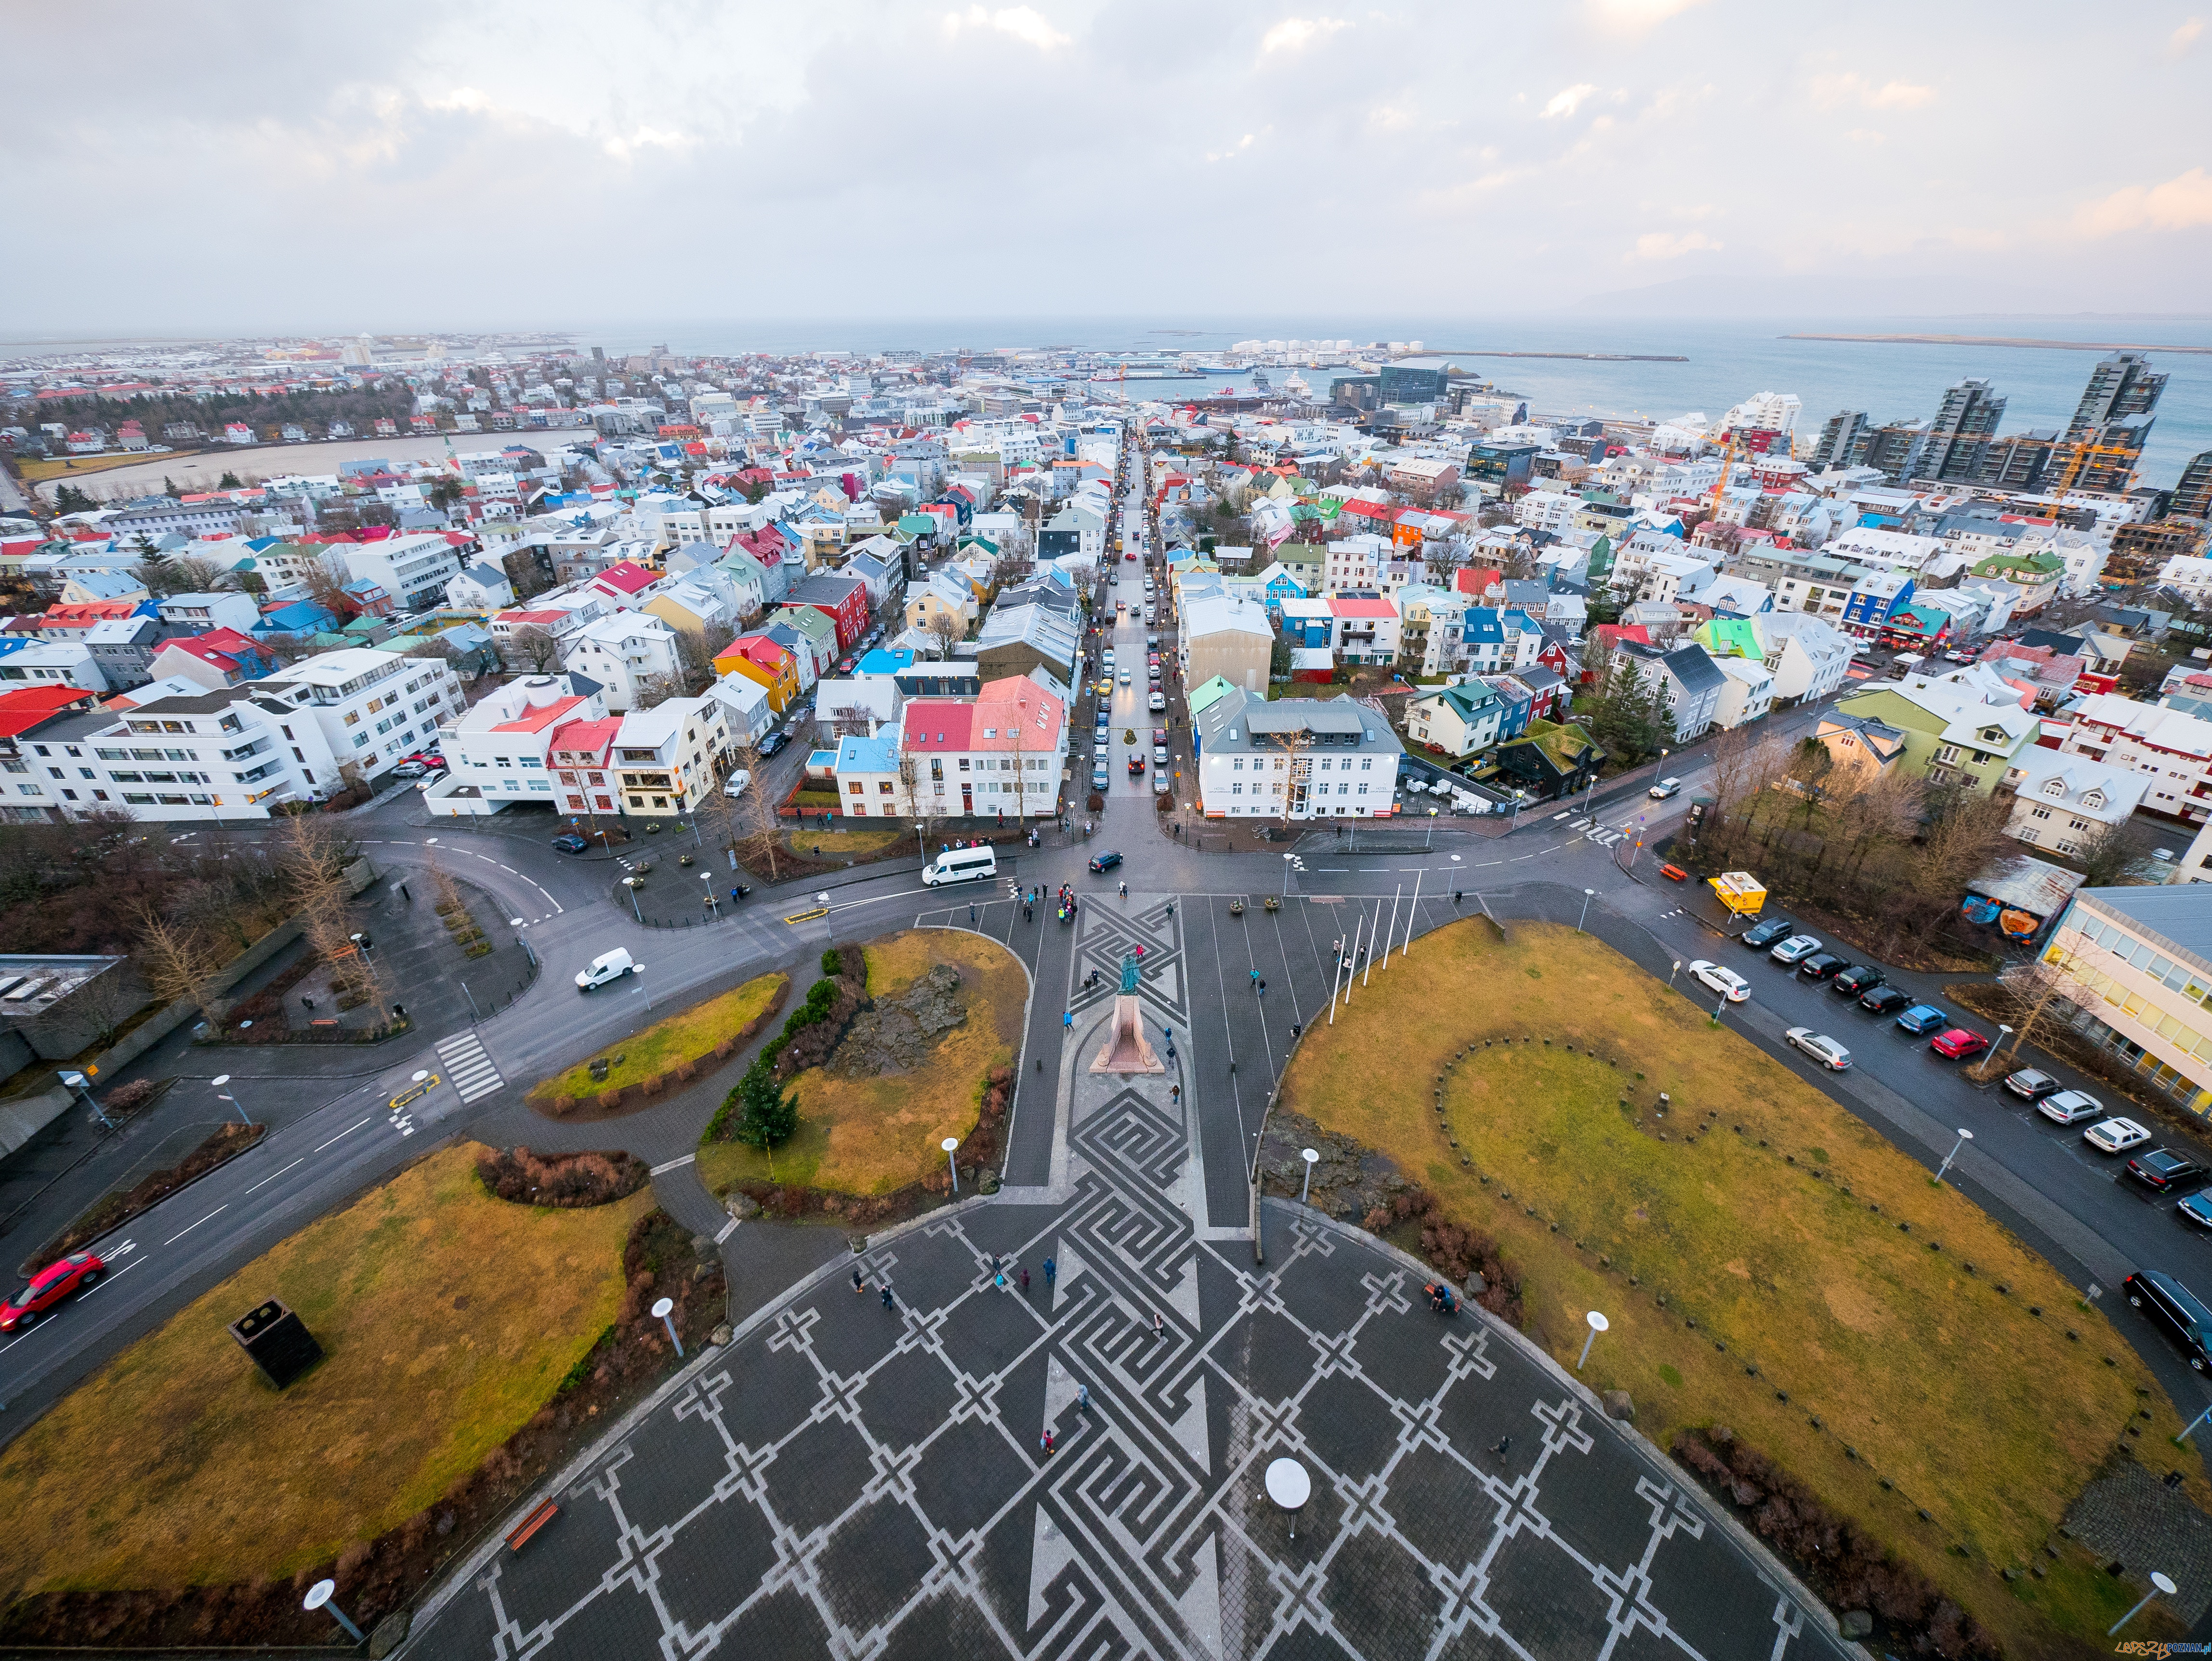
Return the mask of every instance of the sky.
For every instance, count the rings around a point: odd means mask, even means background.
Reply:
[[[1461,0],[1369,9],[1312,0],[1038,0],[1020,6],[613,0],[330,6],[0,0],[13,65],[5,143],[23,233],[0,281],[0,332],[21,335],[562,327],[605,317],[1029,317],[1093,313],[1668,314],[2212,312],[2212,4],[1872,1],[1815,9],[1722,0]]]

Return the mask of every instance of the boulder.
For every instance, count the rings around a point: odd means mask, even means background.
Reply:
[[[410,1621],[409,1612],[403,1609],[388,1615],[374,1628],[368,1640],[368,1654],[373,1661],[381,1661],[398,1649],[407,1635]]]
[[[741,1190],[733,1189],[725,1201],[725,1208],[730,1216],[740,1220],[757,1215],[760,1210],[759,1205]]]
[[[1852,1640],[1864,1639],[1872,1634],[1874,1624],[1872,1615],[1865,1609],[1851,1609],[1843,1613],[1839,1618],[1838,1631],[1843,1638]]]
[[[1626,1390],[1614,1390],[1604,1392],[1601,1399],[1607,1414],[1611,1418],[1625,1421],[1633,1421],[1635,1415],[1632,1397]]]
[[[733,1329],[728,1322],[717,1323],[709,1335],[710,1342],[719,1347],[726,1345],[733,1340]]]
[[[1469,1271],[1463,1282],[1462,1289],[1465,1296],[1470,1300],[1479,1299],[1487,1290],[1487,1281],[1479,1269]]]

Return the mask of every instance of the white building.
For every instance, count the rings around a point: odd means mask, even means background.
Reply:
[[[1730,729],[1765,716],[1772,707],[1775,677],[1763,664],[1746,658],[1730,656],[1715,660],[1715,666],[1726,679],[1715,702],[1712,723],[1721,728]]]
[[[343,770],[313,711],[302,711],[265,683],[157,698],[132,706],[103,730],[87,736],[68,764],[89,781],[86,811],[120,806],[138,819],[165,822],[266,818],[283,803],[319,800],[339,785]]]
[[[320,654],[249,686],[255,694],[279,699],[314,721],[342,775],[349,781],[372,779],[434,739],[441,725],[466,707],[458,677],[451,667],[439,659],[406,657],[364,647]]]
[[[2014,806],[2006,830],[2018,841],[2074,856],[2109,827],[2125,823],[2141,802],[2149,780],[2124,768],[2040,746],[2029,746],[2016,753],[2003,776],[2003,786],[2014,794]]]
[[[729,747],[722,703],[710,697],[671,697],[650,709],[627,714],[615,738],[611,762],[622,811],[627,816],[650,819],[690,811],[720,785],[720,758]]]
[[[260,619],[260,611],[252,595],[240,592],[219,592],[178,593],[156,601],[156,611],[164,623],[179,630],[201,635],[216,629],[229,629],[248,636]]]
[[[1270,703],[1261,692],[1231,690],[1212,700],[1194,721],[1200,737],[1198,783],[1206,816],[1288,818],[1383,817],[1391,814],[1401,746],[1387,720],[1345,695],[1331,700],[1289,699]]]
[[[451,609],[485,612],[513,605],[515,598],[511,582],[501,568],[481,560],[451,578],[445,586],[445,605]]]
[[[563,667],[601,684],[610,712],[627,711],[636,707],[650,680],[672,686],[681,671],[677,632],[662,618],[642,611],[620,611],[597,618],[570,631],[560,642]]]
[[[2212,817],[2212,724],[2170,708],[2141,703],[2114,694],[2090,694],[2071,708],[2073,723],[2059,745],[2063,751],[2108,763],[2147,777],[2142,806],[2201,825]]]
[[[2202,607],[2212,593],[2212,558],[2177,555],[2168,558],[2160,569],[2154,579],[2155,583],[2185,597],[2192,607]]]
[[[438,604],[448,581],[460,572],[463,563],[445,535],[433,532],[395,537],[345,548],[345,560],[355,581],[371,581],[383,588],[400,611],[419,611]]]
[[[86,639],[58,640],[28,639],[11,651],[0,654],[0,691],[12,691],[25,685],[70,685],[104,693],[111,689],[92,648]]]
[[[1784,611],[1759,615],[1755,624],[1765,649],[1765,665],[1774,675],[1772,698],[1784,704],[1821,700],[1841,688],[1846,678],[1853,647],[1850,639],[1825,620],[1802,612]]]
[[[586,679],[567,675],[544,675],[513,681],[486,696],[441,730],[441,751],[448,764],[447,772],[429,781],[423,791],[424,805],[433,813],[457,816],[492,812],[516,802],[537,801],[552,804],[555,785],[548,753],[551,735],[566,723],[601,719],[607,714],[599,687]]]

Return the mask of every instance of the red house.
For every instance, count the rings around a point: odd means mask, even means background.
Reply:
[[[860,579],[822,572],[799,585],[788,598],[787,604],[811,606],[827,614],[835,624],[839,652],[848,651],[866,631],[869,615],[866,587]]]

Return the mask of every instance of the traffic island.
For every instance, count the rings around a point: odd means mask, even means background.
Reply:
[[[789,989],[789,977],[779,972],[756,977],[729,991],[696,1003],[609,1046],[606,1050],[532,1087],[526,1098],[533,1110],[548,1118],[576,1123],[614,1117],[652,1104],[741,1051],[781,1007]]]
[[[798,1125],[788,1139],[763,1147],[733,1140],[740,1128],[737,1091],[702,1139],[697,1161],[700,1177],[719,1196],[738,1195],[775,1215],[825,1215],[872,1225],[922,1208],[951,1186],[944,1140],[957,1140],[963,1186],[995,1165],[1012,1081],[1008,1069],[1020,1043],[1028,982],[1018,961],[994,941],[959,930],[908,930],[838,952],[842,965],[863,963],[865,1003],[846,999],[844,1014],[786,1034],[795,1053],[762,1054],[797,1100]],[[849,971],[823,983],[851,983]]]
[[[488,1191],[478,1169],[514,1170],[515,1158],[466,1143],[441,1152],[263,1255],[120,1355],[0,1453],[17,1525],[0,1545],[0,1646],[131,1646],[325,1644],[329,1623],[301,1610],[300,1589],[324,1577],[337,1580],[336,1602],[365,1628],[385,1620],[502,1520],[514,1502],[665,1375],[677,1359],[658,1300],[690,1352],[727,1317],[720,1254],[636,1192],[599,1206],[513,1204]],[[326,1354],[280,1394],[228,1329],[242,1311],[274,1304],[297,1314]]]
[[[1487,927],[1463,921],[1416,940],[1402,965],[1422,998],[1358,997],[1305,1033],[1278,1104],[1389,1162],[1407,1185],[1361,1220],[1380,1233],[1417,1223],[1409,1249],[1430,1251],[1443,1227],[1494,1243],[1528,1333],[1570,1368],[1595,1390],[1625,1390],[1643,1431],[1660,1445],[1720,1423],[2019,1655],[2100,1634],[2118,1582],[2040,1554],[2080,1493],[2117,1446],[2179,1482],[2199,1506],[2210,1497],[2200,1463],[2167,1443],[2182,1421],[2128,1344],[2043,1259],[1811,1085],[1591,936],[1552,924],[1516,923],[1503,944]],[[1609,1323],[1591,1342],[1589,1312]]]

